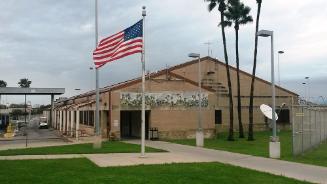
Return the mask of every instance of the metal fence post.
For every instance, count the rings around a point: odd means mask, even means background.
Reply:
[[[303,138],[304,134],[304,128],[303,130],[304,119],[304,114],[305,116],[303,107],[301,107],[301,112],[302,110],[303,115],[301,119],[301,129],[302,127],[301,134],[301,146],[302,146],[301,150],[301,154],[303,154],[304,150],[304,141],[303,143],[304,139],[304,136]]]
[[[321,114],[322,114],[320,110],[319,111],[319,128],[320,132],[319,136],[320,134],[319,140],[320,144],[322,141],[322,128],[321,124],[322,126],[322,121]]]
[[[327,136],[326,138],[326,121],[327,123],[326,119],[325,114],[326,116],[326,111],[323,111],[322,118],[323,116],[322,120],[324,121],[322,121],[324,128],[324,135],[323,139],[326,140]]]
[[[318,111],[314,110],[315,124],[315,130],[313,135],[314,139],[313,144],[314,144],[313,148],[314,147],[316,146],[317,138],[317,112]]]
[[[312,145],[312,125],[311,127],[312,122],[311,119],[312,121],[311,116],[311,111],[309,108],[309,121],[308,119],[309,125],[309,133],[310,139],[309,137],[310,143],[310,148]]]
[[[292,98],[292,104],[291,108],[292,120],[292,152],[294,157],[295,153],[294,148],[295,147],[294,142],[295,144],[295,133],[294,118],[295,115],[294,112],[293,97]]]

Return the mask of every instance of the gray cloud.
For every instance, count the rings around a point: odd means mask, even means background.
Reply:
[[[7,81],[10,86],[16,86],[19,78],[28,77],[33,81],[32,86],[37,87],[65,87],[67,91],[66,96],[76,94],[75,88],[81,88],[83,93],[94,87],[94,71],[88,70],[92,63],[92,51],[95,45],[94,34],[94,5],[92,0],[81,0],[77,1],[67,0],[32,0],[28,1],[16,0],[0,1],[0,78]],[[219,19],[217,10],[209,13],[206,8],[206,2],[193,0],[167,0],[163,1],[155,0],[123,0],[117,1],[99,0],[99,38],[106,37],[127,27],[141,18],[141,6],[146,4],[148,12],[146,19],[146,53],[147,69],[152,71],[161,69],[167,65],[172,66],[186,61],[188,52],[198,52],[205,57],[208,48],[203,43],[211,40],[212,44],[213,57],[223,59],[220,29],[217,27]],[[322,24],[327,16],[327,2],[323,0],[318,0],[314,3],[307,1],[285,0],[263,1],[261,27],[274,30],[276,50],[282,49],[286,52],[281,58],[281,71],[282,85],[303,95],[302,87],[297,85],[303,80],[304,76],[310,76],[313,83],[317,83],[312,90],[312,95],[319,96],[326,96],[323,87],[327,80],[325,47],[327,47],[327,26]],[[116,62],[107,65],[101,69],[100,76],[102,86],[140,76],[140,55],[134,55]],[[240,44],[241,68],[249,72],[252,68],[254,31],[254,23],[241,27],[240,34]],[[269,40],[260,38],[259,47],[259,55],[258,76],[270,80]],[[227,30],[229,54],[232,64],[234,64],[234,33],[232,28]],[[31,97],[32,103],[47,103],[48,97]],[[252,16],[256,10],[256,5],[254,0],[245,2],[252,7]],[[19,97],[16,101],[23,101]],[[14,100],[11,96],[8,101]]]

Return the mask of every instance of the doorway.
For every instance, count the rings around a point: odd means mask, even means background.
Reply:
[[[141,111],[137,110],[138,111],[121,111],[120,114],[120,122],[121,120],[120,126],[121,138],[126,139],[132,139],[141,138]],[[148,138],[148,134],[149,122],[150,111],[145,111],[145,133],[146,139]]]

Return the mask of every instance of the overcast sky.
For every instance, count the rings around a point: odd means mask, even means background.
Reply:
[[[94,25],[94,0],[11,0],[9,1],[0,1],[0,79],[7,81],[8,86],[17,86],[18,79],[26,77],[33,81],[31,87],[61,87],[66,88],[66,97],[94,89],[94,71],[88,70],[92,65],[92,52],[95,46]],[[212,56],[223,61],[223,54],[220,30],[217,26],[219,22],[219,15],[217,9],[210,13],[207,10],[207,4],[202,0],[99,0],[99,39],[103,38],[122,30],[141,19],[141,8],[144,4],[147,8],[145,36],[146,42],[146,70],[154,71],[188,61],[187,54],[191,52],[200,52],[202,57],[207,55],[207,47],[204,43],[208,41],[212,42]],[[308,1],[288,0],[263,0],[260,28],[273,30],[275,35],[275,51],[284,50],[285,54],[280,57],[280,73],[282,86],[304,96],[327,96],[327,56],[326,52],[327,44],[327,0]],[[140,55],[134,55],[106,65],[100,69],[100,86],[104,86],[121,81],[140,76],[141,68]],[[252,69],[254,40],[254,23],[240,27],[240,48],[241,68],[249,73]],[[258,76],[270,81],[270,44],[269,39],[259,38]],[[231,64],[235,66],[234,37],[233,29],[229,28],[227,33],[229,53]],[[48,103],[49,97],[28,97],[33,104],[41,103]],[[255,18],[256,10],[255,0],[242,0],[252,8],[251,14]],[[9,97],[2,97],[4,102],[23,102],[23,97]],[[305,92],[302,82],[306,76],[310,77],[309,92]],[[79,87],[82,91],[73,91]]]

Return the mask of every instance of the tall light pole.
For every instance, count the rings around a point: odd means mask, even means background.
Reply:
[[[304,91],[304,99],[306,105],[307,103],[307,93],[306,84],[308,83],[302,82],[303,87]]]
[[[306,80],[307,88],[307,99],[306,100],[308,104],[310,100],[310,77],[306,76],[304,79]]]
[[[199,99],[198,110],[198,125],[196,133],[196,146],[201,147],[203,147],[204,143],[204,136],[202,124],[202,99],[201,82],[201,63],[200,54],[194,53],[190,53],[188,56],[192,58],[197,58],[198,60],[198,95]]]
[[[77,93],[82,90],[80,88],[76,88],[73,90],[77,92],[76,93]],[[77,95],[78,94],[76,94],[76,95]]]
[[[270,140],[269,147],[269,154],[271,158],[280,158],[280,144],[279,140],[277,136],[276,129],[276,118],[275,114],[276,110],[275,103],[275,85],[274,62],[274,40],[273,31],[265,30],[260,30],[259,32],[258,30],[257,36],[264,37],[270,37],[271,39],[271,73],[272,93],[272,115],[273,131],[273,135]]]
[[[29,106],[29,119],[28,117],[30,123],[31,119],[31,115],[32,107],[31,101],[28,101],[27,103]]]
[[[92,88],[93,86],[93,78],[94,80],[93,75],[94,67],[89,66],[91,67],[89,67],[90,73],[90,90],[94,89]]]
[[[280,55],[285,53],[283,52],[285,51],[280,50],[279,52],[278,50],[278,85],[281,86],[280,75]]]

